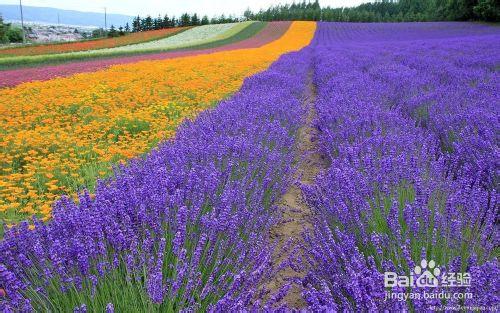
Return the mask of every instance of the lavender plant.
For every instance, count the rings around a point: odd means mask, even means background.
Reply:
[[[55,204],[53,220],[45,224],[35,220],[35,229],[29,230],[26,222],[8,230],[0,244],[0,287],[5,288],[6,296],[1,298],[1,310],[5,312],[18,311],[129,311],[166,312],[184,310],[217,311],[272,304],[255,302],[258,284],[272,270],[270,259],[274,244],[268,241],[267,232],[276,220],[275,200],[287,188],[293,167],[293,150],[298,129],[304,120],[300,102],[304,91],[309,59],[295,53],[282,58],[266,71],[247,79],[239,92],[210,111],[202,113],[196,120],[182,125],[173,141],[165,142],[142,158],[131,160],[128,165],[117,168],[113,178],[99,182],[94,195],[82,194],[77,203],[64,198]]]
[[[313,186],[304,186],[305,199],[319,214],[314,230],[306,236],[312,270],[304,280],[304,296],[312,310],[338,309],[359,310],[426,310],[432,305],[494,306],[499,302],[498,231],[496,220],[498,213],[497,189],[498,179],[498,58],[499,38],[496,29],[472,26],[457,30],[456,25],[443,23],[420,25],[406,24],[376,27],[381,33],[355,33],[356,26],[347,26],[358,38],[330,39],[335,24],[320,23],[315,42],[315,82],[318,92],[316,107],[318,111],[317,126],[320,130],[319,150],[331,163]],[[472,276],[471,287],[448,289],[440,287],[435,290],[472,292],[472,299],[386,299],[385,291],[424,293],[426,288],[403,288],[385,289],[383,273],[388,271],[407,276],[422,259],[434,260],[443,271],[470,272]]]

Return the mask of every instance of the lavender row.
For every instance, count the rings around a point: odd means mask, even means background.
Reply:
[[[314,231],[306,236],[312,270],[304,280],[304,297],[312,310],[331,309],[366,310],[400,309],[425,310],[432,306],[474,305],[493,306],[499,302],[498,291],[500,270],[494,248],[498,243],[496,175],[498,148],[498,113],[496,108],[498,76],[493,65],[498,61],[494,54],[496,36],[467,36],[459,39],[425,40],[425,31],[411,41],[371,42],[340,44],[324,40],[331,26],[320,24],[315,44],[315,82],[318,93],[316,105],[318,111],[319,151],[329,159],[329,166],[318,178],[314,186],[304,188],[305,198],[318,214]],[[384,288],[384,271],[409,276],[422,259],[434,260],[441,272],[469,272],[472,278],[470,286],[461,288],[397,287]],[[467,292],[472,294],[472,299],[424,298],[424,293],[438,293],[442,291]],[[416,299],[404,300],[387,297],[387,292],[403,293],[412,291]],[[397,35],[398,28],[394,26],[393,32]],[[446,29],[440,37],[446,37]]]
[[[256,293],[260,281],[271,274],[270,258],[273,248],[266,235],[276,219],[273,203],[287,188],[293,167],[293,149],[298,129],[303,122],[303,110],[300,105],[310,60],[298,52],[283,57],[266,71],[247,79],[239,92],[210,111],[202,113],[194,122],[187,122],[180,127],[174,141],[164,143],[147,155],[117,169],[114,178],[99,182],[94,195],[82,194],[77,204],[64,198],[55,205],[53,220],[45,224],[35,221],[35,229],[30,231],[26,222],[9,230],[0,245],[0,286],[7,291],[0,304],[2,311],[84,311],[135,311],[222,310],[243,308],[259,297]],[[256,301],[252,305],[266,307],[272,305]]]
[[[387,46],[380,46],[375,50],[384,57],[377,57],[368,72],[376,80],[385,81],[385,97],[391,100],[390,105],[401,110],[402,115],[413,120],[417,126],[424,128],[435,134],[439,142],[441,151],[447,159],[447,175],[457,178],[467,178],[470,185],[479,184],[484,188],[491,191],[497,188],[499,159],[498,136],[500,77],[497,68],[500,63],[500,57],[497,52],[500,48],[500,35],[488,35],[477,37],[466,37],[450,40],[440,44],[424,42],[400,45],[397,53],[391,53]]]

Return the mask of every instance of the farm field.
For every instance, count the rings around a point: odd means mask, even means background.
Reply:
[[[211,312],[244,311],[427,311],[441,307],[494,308],[500,303],[498,249],[498,167],[500,31],[497,26],[464,22],[384,23],[291,22],[269,24],[249,38],[211,49],[143,55],[110,63],[71,63],[56,67],[40,67],[62,77],[47,77],[31,82],[8,77],[29,72],[0,71],[12,83],[0,91],[0,213],[7,226],[0,244],[0,307],[3,311],[146,312],[207,311]],[[92,72],[69,71],[82,64],[96,64]],[[400,282],[411,276],[415,281],[406,286]]]
[[[0,90],[0,106],[3,126],[2,131],[2,192],[0,210],[6,213],[6,222],[39,213],[47,219],[50,215],[51,200],[58,194],[78,191],[82,187],[93,189],[97,177],[109,173],[112,165],[146,151],[160,141],[171,137],[184,118],[192,117],[238,89],[245,77],[265,68],[282,53],[300,48],[308,43],[312,35],[314,25],[295,23],[283,37],[267,45],[252,51],[252,58],[242,59],[249,51],[241,50],[222,52],[215,55],[205,55],[161,61],[149,61],[113,67],[106,70],[76,75],[71,77],[23,84],[11,89]],[[231,75],[224,74],[231,68]]]
[[[42,64],[47,64],[62,63],[77,60],[91,59],[124,55],[130,55],[150,53],[183,49],[202,49],[208,47],[214,47],[246,39],[254,35],[260,31],[267,24],[263,22],[242,22],[235,23],[208,25],[193,27],[183,27],[170,29],[172,36],[163,36],[164,38],[108,48],[88,49],[80,51],[50,54],[11,56],[0,58],[0,69],[7,68],[32,66]],[[145,34],[157,31],[149,31],[145,32],[140,32]]]
[[[33,67],[2,71],[4,77],[0,82],[0,87],[9,87],[17,85],[24,82],[48,80],[57,77],[62,77],[85,72],[91,72],[102,69],[111,65],[132,63],[144,60],[158,60],[174,58],[184,56],[198,55],[222,51],[250,48],[258,48],[279,38],[288,30],[291,22],[268,22],[259,32],[253,33],[253,25],[260,27],[257,23],[252,24],[252,27],[246,27],[245,30],[230,38],[194,47],[193,49],[182,49],[175,51],[127,56],[123,56],[103,59],[79,61],[56,65],[42,65]],[[238,40],[240,35],[242,35],[242,40]]]
[[[117,47],[142,43],[167,37],[180,32],[185,31],[188,27],[182,27],[180,28],[170,28],[144,32],[138,32],[119,37],[83,41],[79,42],[74,42],[54,44],[47,44],[21,47],[4,49],[0,49],[0,58],[6,58],[20,56],[29,56],[51,54],[55,54],[69,52],[84,51]]]

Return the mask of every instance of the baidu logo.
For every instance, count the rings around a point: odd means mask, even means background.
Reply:
[[[416,287],[436,287],[439,285],[438,278],[441,273],[440,269],[436,266],[435,262],[431,259],[428,263],[424,258],[421,262],[420,266],[416,266],[413,272],[417,275],[419,275],[416,281]]]
[[[437,287],[441,286],[460,287],[470,286],[471,278],[470,273],[442,273],[434,260],[427,261],[425,258],[411,271],[409,276],[404,275],[400,276],[393,272],[384,272],[384,287]]]

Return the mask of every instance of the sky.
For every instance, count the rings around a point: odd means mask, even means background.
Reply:
[[[150,15],[154,16],[167,14],[178,16],[184,12],[197,13],[201,15],[215,16],[223,13],[227,15],[231,14],[239,16],[249,7],[252,11],[257,11],[262,8],[266,8],[272,5],[288,3],[293,3],[293,0],[252,0],[250,1],[240,0],[137,0],[34,0],[22,0],[23,5],[45,7],[49,7],[72,10],[95,12],[101,12],[106,6],[108,13],[116,13],[130,15]],[[340,7],[355,6],[368,1],[366,0],[319,0],[322,6]],[[0,4],[19,4],[19,0],[0,0]]]

